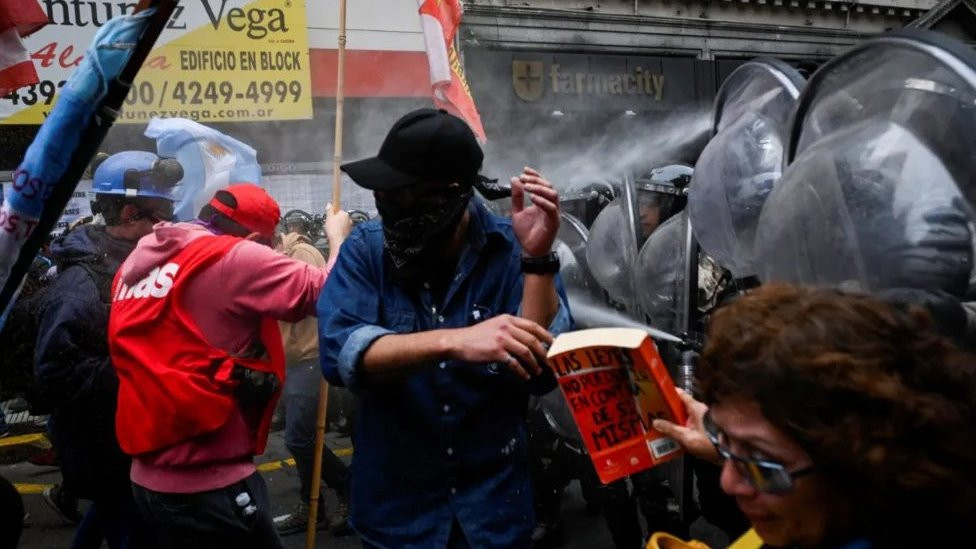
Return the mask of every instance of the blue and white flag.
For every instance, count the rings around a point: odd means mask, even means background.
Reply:
[[[157,140],[157,154],[162,157],[176,158],[183,167],[184,176],[176,190],[175,218],[179,221],[195,219],[201,207],[208,202],[215,192],[233,183],[248,183],[261,184],[261,170],[257,161],[255,149],[240,141],[199,123],[181,118],[153,118],[149,124],[144,135]]]
[[[74,71],[59,95],[56,104],[25,154],[24,160],[14,173],[11,184],[7,186],[5,199],[0,207],[0,289],[7,290],[8,282],[18,286],[22,280],[11,280],[11,272],[20,255],[25,243],[42,217],[49,198],[67,170],[72,157],[80,143],[81,129],[88,126],[99,104],[107,93],[111,81],[117,78],[128,62],[155,9],[150,8],[136,14],[112,19],[98,31],[80,66]]]

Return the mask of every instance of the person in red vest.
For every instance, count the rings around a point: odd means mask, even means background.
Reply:
[[[120,447],[133,458],[131,476],[136,502],[143,517],[152,528],[158,546],[185,549],[196,547],[282,547],[270,513],[266,487],[253,462],[253,456],[264,452],[271,417],[284,377],[284,356],[277,321],[294,322],[315,314],[316,301],[352,222],[344,211],[330,215],[325,226],[332,252],[324,270],[275,252],[270,246],[280,215],[279,205],[259,186],[237,183],[217,192],[192,223],[158,224],[152,234],[142,239],[118,272],[113,286],[108,345],[120,381],[116,427]]]

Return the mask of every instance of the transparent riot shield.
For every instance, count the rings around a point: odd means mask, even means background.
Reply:
[[[894,289],[911,289],[962,297],[972,293],[974,221],[972,206],[976,197],[976,62],[976,53],[944,36],[920,31],[903,31],[873,39],[823,66],[812,78],[799,101],[786,150],[784,174],[768,198],[761,215],[756,238],[757,265],[763,280],[834,286],[858,291],[881,292]]]
[[[721,87],[714,106],[714,135],[700,156],[689,193],[689,209],[695,234],[703,250],[738,279],[756,275],[753,257],[756,226],[763,205],[780,174],[789,119],[804,83],[803,79],[792,67],[776,59],[761,58],[746,63],[731,74]]]
[[[683,286],[685,281],[686,231],[688,223],[687,210],[666,221],[652,233],[642,247],[635,265],[635,287],[641,312],[649,326],[673,333],[681,332],[678,321],[681,316]]]
[[[627,179],[622,186],[622,193],[599,213],[591,226],[586,247],[586,258],[590,271],[594,278],[614,302],[624,307],[632,315],[636,309],[632,275],[632,269],[638,253],[637,242],[638,220],[635,192],[632,181]]]
[[[673,329],[691,339],[702,339],[690,334],[699,331],[700,314],[698,307],[699,248],[738,278],[754,276],[753,253],[755,228],[762,206],[780,173],[785,129],[803,81],[796,71],[781,61],[770,59],[758,59],[741,66],[722,84],[713,109],[713,137],[700,155],[689,187],[687,213],[683,224],[672,225],[667,244],[649,241],[640,261],[648,271],[654,270],[654,256],[666,256],[665,245],[675,254],[671,270],[675,273],[666,290],[674,295],[675,302],[669,305],[661,289],[648,284],[641,293],[643,307],[647,308],[650,319],[655,314],[667,314],[655,321],[675,323]],[[693,475],[691,467],[685,459],[668,473],[679,500],[683,520],[688,524],[694,517]],[[680,348],[677,363],[670,366],[678,384],[690,392],[693,388],[697,353],[693,348]],[[655,280],[661,273],[647,275],[646,280]]]
[[[600,286],[592,275],[587,264],[586,249],[589,232],[580,220],[569,214],[562,211],[560,226],[554,248],[560,259],[560,276],[567,292],[571,295],[585,296],[589,299],[595,301],[599,299],[601,295]]]
[[[636,295],[638,319],[654,328],[673,334],[682,334],[689,331],[689,322],[694,316],[689,309],[695,308],[694,291],[686,285],[689,279],[697,281],[697,244],[691,239],[686,205],[688,186],[693,177],[694,170],[688,166],[674,164],[654,169],[636,181],[638,225],[638,236],[644,239],[632,272],[632,286]],[[682,460],[660,466],[654,474],[659,481],[666,478],[679,506],[682,523],[691,523],[694,508],[692,491],[693,483],[686,473]],[[657,343],[663,359],[676,383],[681,385],[681,347],[659,339]]]

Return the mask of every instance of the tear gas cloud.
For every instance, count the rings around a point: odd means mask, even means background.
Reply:
[[[710,128],[710,111],[680,111],[662,116],[630,116],[623,114],[602,122],[596,128],[585,119],[573,120],[573,113],[564,114],[565,120],[544,116],[526,130],[509,131],[505,121],[512,113],[481,112],[489,141],[484,145],[485,157],[482,173],[489,177],[504,179],[520,174],[523,166],[537,167],[561,190],[599,181],[616,181],[627,175],[638,175],[664,164],[678,162],[693,163],[708,137]],[[385,102],[373,100],[372,104],[361,104],[353,116],[348,116],[345,130],[344,159],[351,160],[376,154],[386,134],[397,119],[411,109],[430,105],[425,100]]]
[[[600,181],[617,181],[628,175],[639,175],[663,164],[678,162],[693,163],[707,139],[710,128],[710,113],[705,111],[685,112],[653,117],[620,115],[594,128],[585,126],[586,121],[558,120],[553,123],[544,120],[527,133],[513,136],[503,130],[488,133],[484,174],[504,178],[518,174],[524,165],[536,166],[560,189],[573,188]],[[563,118],[571,118],[572,114],[564,114]],[[495,126],[486,121],[486,126]]]
[[[527,110],[514,99],[499,104],[497,98],[511,96],[511,82],[506,74],[487,82],[481,74],[474,99],[496,97],[496,101],[484,100],[481,113],[488,138],[482,174],[505,180],[520,173],[523,166],[537,167],[562,191],[595,182],[618,181],[628,175],[640,175],[651,168],[676,161],[693,162],[707,140],[710,123],[708,108],[696,109],[693,103],[672,112],[662,110],[630,112],[601,110],[599,97],[589,106],[553,113],[547,110]],[[316,99],[314,120],[243,123],[219,123],[207,124],[258,149],[258,160],[264,167],[264,184],[285,210],[296,208],[318,213],[331,198],[334,119],[334,99]],[[343,132],[344,162],[375,155],[393,123],[412,109],[433,106],[429,98],[347,98]],[[108,153],[131,148],[155,150],[155,143],[142,135],[145,125],[116,125],[103,147]],[[342,206],[376,213],[371,196],[344,177]],[[318,163],[314,174],[291,167],[305,163]]]
[[[642,323],[608,307],[592,300],[585,295],[578,292],[568,291],[567,297],[570,301],[574,319],[580,327],[617,327],[639,329],[645,331],[655,339],[677,343],[682,343],[681,338],[677,336]]]

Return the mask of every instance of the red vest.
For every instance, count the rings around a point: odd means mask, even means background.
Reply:
[[[225,423],[238,404],[234,396],[237,381],[231,379],[232,367],[237,364],[256,370],[275,373],[283,385],[285,374],[284,352],[277,323],[269,318],[262,319],[260,338],[267,354],[259,359],[234,357],[209,343],[181,303],[189,280],[224,256],[241,239],[229,236],[199,237],[164,264],[158,266],[135,286],[127,287],[116,274],[108,332],[111,356],[119,381],[119,389],[116,429],[120,446],[127,454],[138,455],[161,450],[199,435],[215,431]],[[280,392],[280,388],[263,411],[253,442],[255,454],[263,453],[275,404]],[[214,296],[215,306],[220,306],[220,296]]]

